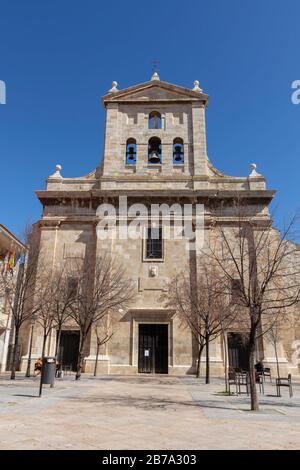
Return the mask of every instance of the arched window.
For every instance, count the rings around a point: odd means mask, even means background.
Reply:
[[[127,140],[126,145],[126,164],[129,165],[135,165],[136,163],[136,140],[132,138],[131,138]]]
[[[149,139],[148,146],[148,163],[151,164],[161,164],[162,162],[162,152],[161,141],[158,137],[153,137]]]
[[[161,123],[162,125],[161,119],[161,115],[158,111],[154,111],[149,114],[149,129],[161,129]]]
[[[175,138],[173,142],[173,163],[174,165],[179,164],[183,164],[184,162],[184,149],[183,140],[180,138]]]

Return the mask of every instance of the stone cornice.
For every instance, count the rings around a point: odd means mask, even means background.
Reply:
[[[160,88],[169,92],[174,93],[174,100],[180,102],[185,101],[192,101],[203,102],[206,106],[208,102],[208,95],[201,92],[194,91],[190,89],[159,80],[157,81],[150,81],[126,88],[126,89],[117,91],[113,93],[110,93],[102,97],[102,101],[105,107],[109,103],[117,103],[115,102],[126,103],[126,102],[135,103],[133,102],[140,103],[145,100],[138,99],[134,100],[134,94],[139,92],[148,90],[152,88]],[[173,100],[173,99],[159,99],[151,98],[145,101],[150,102],[164,102],[168,103]],[[130,99],[125,99],[130,96]]]
[[[249,190],[205,189],[193,190],[195,189],[181,189],[177,190],[167,189],[150,189],[138,190],[125,188],[127,189],[93,189],[88,191],[76,190],[71,191],[51,190],[37,190],[36,193],[37,197],[54,198],[67,198],[74,197],[78,198],[105,197],[120,195],[133,195],[137,197],[141,197],[155,195],[165,197],[171,196],[202,197],[232,198],[245,197],[273,197],[277,191],[273,190]]]
[[[55,229],[61,227],[62,223],[73,224],[83,223],[90,224],[96,226],[98,222],[98,219],[94,216],[81,216],[77,214],[76,215],[62,216],[43,216],[41,220],[39,222],[40,227],[42,227],[48,229]]]
[[[40,228],[44,230],[55,230],[59,228],[63,228],[64,225],[79,225],[83,224],[90,227],[93,231],[99,222],[99,218],[95,215],[85,216],[77,214],[71,214],[64,216],[44,216],[39,222]],[[232,216],[220,215],[212,215],[208,213],[204,215],[204,228],[207,230],[219,225],[230,226],[237,226],[237,224],[250,219],[252,223],[255,223],[256,228],[269,226],[272,222],[272,219],[267,215],[246,215],[241,218]],[[128,222],[134,219],[134,216],[127,218]],[[192,221],[195,222],[195,215],[192,216]],[[116,220],[120,220],[117,213]]]
[[[143,181],[155,181],[159,180],[164,181],[209,181],[212,183],[227,183],[248,182],[250,177],[237,177],[224,175],[212,176],[198,176],[174,174],[175,175],[159,175],[143,174],[145,175],[127,174],[129,175],[106,176],[102,176],[98,178],[88,179],[85,177],[72,178],[52,179],[51,182],[60,183],[62,189],[64,185],[75,184],[87,185],[96,184],[103,182],[111,181],[115,182],[122,181],[134,182]],[[251,177],[251,181],[266,181],[263,176]]]
[[[277,192],[273,190],[232,190],[202,189],[198,190],[188,189],[173,190],[167,189],[153,190],[155,189],[137,190],[122,189],[108,190],[99,190],[95,189],[88,191],[77,190],[72,191],[48,190],[40,191],[36,191],[36,195],[42,203],[47,205],[47,201],[56,200],[84,199],[86,200],[109,199],[121,196],[126,196],[129,198],[143,199],[152,198],[160,198],[164,200],[171,199],[185,198],[199,201],[216,200],[232,200],[236,199],[251,200],[255,200],[256,204],[260,200],[269,203]]]

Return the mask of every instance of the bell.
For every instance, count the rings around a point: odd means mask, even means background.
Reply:
[[[154,151],[151,154],[150,159],[149,157],[149,162],[153,164],[161,163],[160,162],[160,158],[157,153],[158,152]]]
[[[181,148],[180,146],[176,146],[175,149],[175,154],[174,159],[176,162],[180,162],[182,161],[182,157]]]
[[[132,147],[130,147],[127,154],[128,156],[128,160],[132,161],[133,160],[135,159],[134,148]]]

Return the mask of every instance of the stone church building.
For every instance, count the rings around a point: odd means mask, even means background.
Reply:
[[[155,243],[147,243],[142,239],[119,239],[104,241],[97,238],[97,207],[104,202],[116,203],[120,196],[126,196],[129,204],[138,203],[149,204],[200,203],[205,205],[204,226],[206,232],[215,216],[210,207],[236,196],[251,200],[258,217],[269,218],[268,207],[276,191],[266,188],[265,178],[257,172],[254,163],[247,177],[233,177],[225,175],[215,168],[208,159],[206,145],[205,111],[208,104],[208,96],[200,89],[198,81],[189,89],[162,81],[155,72],[150,81],[121,90],[115,82],[102,100],[106,113],[104,149],[103,159],[97,168],[85,176],[74,178],[62,176],[61,167],[57,165],[56,172],[47,179],[46,189],[36,193],[43,207],[42,217],[39,223],[41,249],[45,250],[53,267],[72,257],[83,258],[100,254],[106,249],[123,264],[136,285],[136,297],[129,310],[122,314],[111,340],[102,347],[99,363],[99,373],[112,374],[158,373],[179,374],[190,374],[195,372],[197,353],[190,330],[183,326],[175,314],[164,307],[161,298],[165,284],[177,271],[189,266],[189,255],[185,240],[163,239],[159,236]],[[74,367],[78,350],[79,335],[75,325],[65,325],[61,339],[63,362]],[[296,371],[300,341],[290,335],[288,348],[280,345],[280,363],[285,370]],[[211,374],[221,374],[224,369],[224,353],[220,341],[216,340],[211,347]],[[92,372],[95,362],[96,340],[92,331],[85,359],[85,371]],[[233,332],[228,344],[229,356],[237,367],[243,359]],[[276,364],[271,346],[264,342],[257,356],[272,367]],[[29,329],[23,335],[22,353],[22,368],[26,368],[29,340]],[[42,339],[37,327],[33,341],[33,357],[40,356]],[[54,354],[57,334],[54,330],[48,341],[47,353]],[[224,219],[231,216],[229,211]]]

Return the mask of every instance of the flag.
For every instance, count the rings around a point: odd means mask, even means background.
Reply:
[[[14,267],[16,267],[16,266],[21,259],[21,255],[19,251],[17,254],[16,252],[14,263]]]
[[[14,268],[15,264],[15,252],[11,252],[10,255],[8,265],[8,270],[10,271]]]

